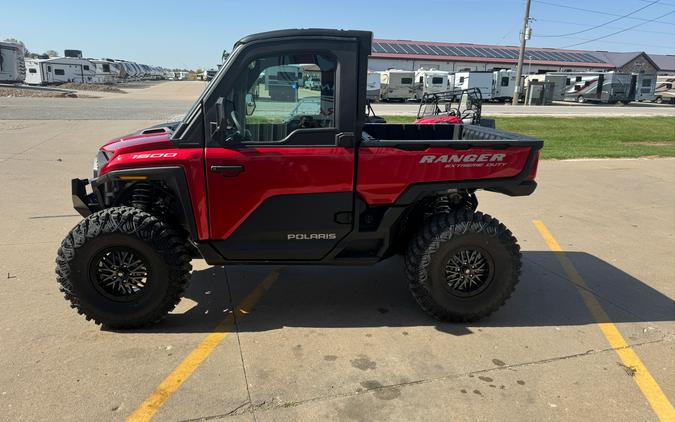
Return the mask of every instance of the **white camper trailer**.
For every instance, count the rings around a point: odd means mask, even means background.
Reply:
[[[506,102],[512,100],[515,91],[516,79],[515,71],[503,69],[501,70],[494,71],[492,75],[492,94],[491,96],[493,100]]]
[[[414,100],[421,100],[425,94],[428,94],[447,91],[449,89],[448,82],[448,72],[437,70],[430,70],[420,69],[415,72],[415,89]]]
[[[493,72],[489,71],[489,72],[472,71],[470,72],[456,72],[454,75],[454,89],[465,89],[476,88],[480,89],[483,100],[488,100],[492,98],[492,86]]]
[[[381,88],[380,75],[378,72],[373,72],[369,71],[367,75],[367,99],[371,101],[379,101]]]
[[[80,83],[93,83],[96,72],[95,65],[90,61],[85,59],[62,57],[64,58],[32,59],[25,60],[26,66],[26,83],[36,85],[71,82]]]
[[[657,74],[650,74],[640,73],[635,75],[635,89],[634,87],[635,94],[634,101],[652,101],[656,99],[655,91],[657,82]]]
[[[675,103],[675,76],[663,76],[659,75],[657,78],[655,90],[655,97],[654,101],[659,104],[664,103]]]
[[[24,48],[20,44],[4,42],[0,42],[0,82],[24,82],[25,78]]]
[[[96,83],[107,84],[111,84],[119,82],[120,76],[120,70],[117,64],[110,60],[103,59],[99,60],[90,60],[95,66],[95,74],[93,82]]]
[[[412,98],[414,93],[413,86],[413,80],[416,72],[401,70],[390,69],[385,71],[380,72],[381,92],[380,98],[384,101],[405,101]]]

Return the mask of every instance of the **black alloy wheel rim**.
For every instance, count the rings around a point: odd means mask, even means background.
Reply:
[[[150,274],[147,263],[138,252],[126,247],[115,247],[102,250],[92,259],[90,267],[90,276],[95,289],[104,296],[114,301],[123,302],[135,300],[147,290]]]
[[[490,254],[481,248],[472,246],[458,248],[450,252],[448,261],[445,267],[445,282],[444,286],[447,292],[454,296],[465,298],[477,295],[484,291],[490,284],[494,277],[494,262]]]

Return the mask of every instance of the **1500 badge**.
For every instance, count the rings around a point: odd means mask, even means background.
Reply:
[[[177,153],[147,153],[143,154],[134,154],[131,159],[138,159],[157,158],[173,158],[177,156]]]

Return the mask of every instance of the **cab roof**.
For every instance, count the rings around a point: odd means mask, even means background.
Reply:
[[[235,43],[234,48],[247,43],[278,38],[301,37],[311,37],[315,38],[322,37],[331,37],[354,38],[359,39],[360,44],[364,47],[367,47],[367,51],[370,53],[371,44],[373,36],[372,31],[352,30],[324,29],[316,28],[308,28],[306,29],[288,29],[271,31],[252,34],[244,37]]]

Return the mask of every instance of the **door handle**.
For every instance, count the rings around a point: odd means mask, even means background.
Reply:
[[[226,177],[233,177],[237,176],[244,171],[244,165],[212,165],[210,168],[211,171],[217,173],[222,173]]]

